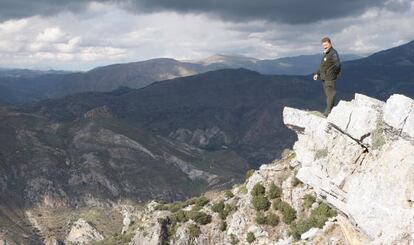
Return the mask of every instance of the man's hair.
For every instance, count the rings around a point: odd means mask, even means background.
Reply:
[[[324,37],[323,39],[322,37],[321,43],[327,42],[331,43],[331,41],[329,37]]]

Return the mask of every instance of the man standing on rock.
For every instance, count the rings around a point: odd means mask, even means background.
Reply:
[[[323,114],[325,117],[329,115],[334,105],[336,92],[335,87],[335,83],[340,73],[341,69],[341,65],[338,53],[332,46],[330,38],[324,37],[321,41],[323,49],[324,49],[323,53],[324,53],[319,67],[317,71],[313,76],[314,81],[319,79],[322,80],[324,90],[326,97],[326,108]]]

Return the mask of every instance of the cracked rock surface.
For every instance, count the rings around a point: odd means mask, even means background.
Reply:
[[[284,123],[298,134],[298,140],[293,147],[301,167],[298,171],[297,178],[314,188],[317,194],[322,197],[348,219],[359,232],[367,236],[370,243],[375,244],[412,244],[414,240],[414,124],[414,101],[402,95],[393,95],[385,103],[363,95],[355,94],[355,98],[351,101],[340,101],[327,118],[321,117],[311,112],[286,107],[283,113]]]

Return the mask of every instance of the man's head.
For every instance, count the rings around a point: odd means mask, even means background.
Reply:
[[[329,37],[324,37],[321,41],[323,49],[326,51],[327,50],[331,47],[332,47],[331,41]]]

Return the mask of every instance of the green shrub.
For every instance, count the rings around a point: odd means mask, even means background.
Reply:
[[[262,212],[257,212],[256,215],[256,219],[255,219],[257,224],[263,225],[267,225],[276,226],[278,225],[280,220],[278,215],[272,212],[270,212],[266,215]]]
[[[255,170],[253,169],[249,169],[246,173],[245,177],[245,181],[247,181],[253,174]]]
[[[279,224],[279,216],[272,212],[270,212],[266,217],[266,223],[267,225],[276,226]]]
[[[253,187],[251,191],[251,195],[254,196],[264,195],[265,193],[265,188],[262,184],[258,183],[256,183]]]
[[[201,232],[200,227],[198,225],[194,224],[190,224],[188,227],[188,231],[190,236],[190,238],[195,238],[199,236]]]
[[[229,199],[233,197],[234,197],[234,195],[231,190],[226,190],[225,192],[225,196]]]
[[[303,204],[303,206],[307,209],[309,209],[312,205],[312,204],[316,202],[316,197],[310,194],[306,194],[303,199],[304,199]]]
[[[317,223],[316,225],[317,222],[313,217],[305,219],[295,222],[293,222],[290,226],[289,232],[293,237],[295,240],[299,240],[302,234],[304,233],[313,227],[316,227]]]
[[[185,201],[185,206],[187,206],[195,204],[198,198],[199,197],[195,197],[191,198]]]
[[[202,207],[195,205],[191,208],[191,211],[199,211],[204,207]]]
[[[211,208],[213,212],[219,213],[223,211],[225,207],[224,201],[222,200],[218,202],[213,204]]]
[[[220,223],[220,229],[221,231],[225,231],[227,228],[227,224],[223,219]]]
[[[185,207],[186,207],[185,203],[184,203],[180,201],[173,203],[170,207],[170,211],[173,212],[173,213],[178,211]]]
[[[212,219],[211,215],[207,214],[203,212],[199,212],[192,211],[188,212],[188,218],[194,221],[199,224],[204,225],[210,223]]]
[[[231,242],[229,242],[233,245],[235,245],[239,243],[239,241],[237,237],[233,234],[230,234],[230,236]]]
[[[256,223],[261,225],[266,224],[266,217],[264,213],[262,212],[258,212],[256,213],[256,217],[255,219]]]
[[[277,186],[272,182],[269,188],[268,195],[269,198],[272,199],[278,198],[281,197],[282,193],[282,189],[281,188]]]
[[[200,197],[195,201],[195,205],[200,207],[204,207],[208,202],[209,204],[209,199],[207,197],[203,196],[201,197]]]
[[[246,241],[249,243],[251,243],[256,240],[256,239],[255,235],[251,232],[248,232],[246,237]]]
[[[189,220],[188,213],[188,212],[181,210],[178,211],[172,214],[171,219],[173,222],[182,223],[187,222]]]
[[[272,206],[273,204],[273,209],[280,211],[283,217],[283,222],[287,224],[291,224],[296,218],[296,210],[287,203],[283,201],[279,198],[278,198],[274,200]]]
[[[225,204],[225,206],[223,210],[219,214],[221,219],[225,220],[227,217],[231,212],[236,210],[236,206],[228,204]]]
[[[237,208],[235,205],[225,204],[223,200],[222,200],[218,202],[213,204],[211,209],[213,210],[211,211],[218,213],[221,219],[224,220],[227,218],[227,217],[231,212],[236,210]]]
[[[310,215],[308,218],[295,222],[290,225],[290,234],[297,240],[299,239],[301,235],[313,227],[322,228],[328,219],[337,215],[336,211],[332,209],[325,203],[321,203],[316,209],[312,210]]]
[[[168,210],[170,208],[169,205],[165,204],[159,204],[153,209],[158,210]]]
[[[323,224],[331,217],[333,217],[337,215],[336,211],[328,206],[327,204],[322,202],[318,207],[311,211],[311,216],[313,216],[319,220],[320,221],[324,221],[319,223],[320,224],[319,228],[322,228]]]
[[[265,211],[269,209],[270,205],[270,203],[268,199],[263,195],[259,195],[257,196],[253,196],[252,201],[252,203],[254,207],[257,211],[263,210]]]

